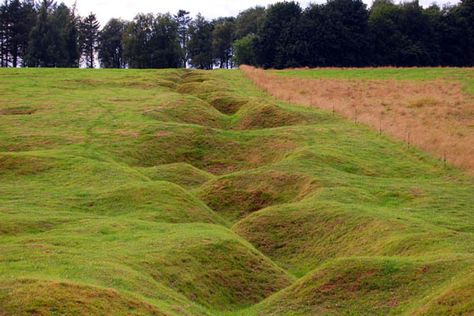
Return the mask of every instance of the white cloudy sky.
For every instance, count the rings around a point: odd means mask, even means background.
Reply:
[[[92,11],[96,14],[98,18],[103,24],[113,17],[120,17],[126,19],[131,19],[138,13],[143,12],[164,13],[169,12],[174,13],[181,9],[185,9],[193,15],[200,13],[209,18],[213,18],[221,16],[232,16],[247,8],[259,5],[265,6],[278,1],[264,0],[77,0],[77,7],[80,14],[85,15]],[[324,3],[326,0],[300,0],[299,2],[303,7],[312,2]],[[456,4],[457,0],[438,0],[437,3],[441,4],[449,2]],[[434,0],[420,0],[420,4],[425,5],[429,5]],[[72,5],[76,0],[62,0],[68,5]],[[367,4],[371,4],[373,0],[364,0]]]

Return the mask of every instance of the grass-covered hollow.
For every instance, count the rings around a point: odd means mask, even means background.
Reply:
[[[412,315],[465,314],[474,313],[473,285],[474,261],[474,184],[471,177],[433,157],[331,113],[278,101],[256,88],[240,71],[126,70],[0,69],[0,281],[0,315],[96,314],[131,315],[250,315],[403,314]]]

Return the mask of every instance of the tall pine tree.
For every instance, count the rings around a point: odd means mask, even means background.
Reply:
[[[222,18],[214,21],[214,28],[212,34],[213,55],[215,59],[216,64],[221,68],[232,68],[233,44],[235,37],[235,18]]]
[[[196,68],[203,69],[213,69],[213,46],[212,39],[213,25],[202,16],[203,15],[198,14],[196,18],[191,22],[189,30],[190,35],[190,39],[188,45],[188,53],[190,60],[192,66]]]
[[[6,46],[5,44],[7,59],[10,60],[12,67],[16,67],[23,63],[28,43],[29,35],[35,23],[35,13],[33,1],[29,1],[11,0],[6,6],[5,16],[6,16],[5,26]]]
[[[128,26],[124,38],[124,56],[127,63],[131,68],[176,68],[182,66],[182,52],[178,32],[178,24],[175,19],[169,14],[159,14],[155,16],[152,14],[139,14]]]
[[[54,42],[54,35],[52,35],[52,27],[50,21],[51,12],[55,9],[55,3],[51,0],[43,0],[38,10],[38,15],[36,23],[30,35],[30,39],[28,47],[27,60],[27,65],[34,67],[54,67],[56,66],[54,54],[57,48]]]
[[[98,21],[95,14],[91,13],[81,21],[80,26],[80,35],[81,49],[82,55],[86,64],[88,68],[94,68],[95,63],[95,55],[97,48],[98,44],[100,23]]]
[[[4,2],[0,6],[0,67],[8,67],[9,63],[9,58],[8,47],[9,43],[8,38],[9,40],[9,35],[8,31],[9,29],[8,6],[9,8],[8,0],[4,0]]]
[[[187,46],[189,38],[189,30],[188,32],[190,21],[191,23],[192,19],[189,15],[189,12],[184,10],[179,10],[177,14],[175,15],[175,19],[178,25],[178,33],[180,44],[180,45],[182,52],[182,62],[181,66],[185,68],[186,68],[188,60],[187,51]]]

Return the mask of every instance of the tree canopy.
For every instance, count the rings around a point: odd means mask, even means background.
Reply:
[[[294,1],[280,2],[264,7],[255,7],[242,11],[235,17],[225,17],[209,20],[199,14],[193,19],[187,10],[180,10],[174,14],[138,14],[131,22],[112,18],[102,29],[94,12],[85,17],[77,16],[75,8],[52,0],[3,0],[0,5],[0,67],[86,67],[123,68],[158,68],[191,67],[203,69],[230,68],[240,64],[248,64],[268,68],[336,66],[474,66],[474,0],[462,0],[455,5],[421,7],[417,0],[397,4],[390,0],[375,0],[369,9],[361,0],[328,0],[323,4],[312,4],[304,8]]]

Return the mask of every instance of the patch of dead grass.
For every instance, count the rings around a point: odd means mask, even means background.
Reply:
[[[0,109],[0,115],[30,115],[34,114],[37,110],[26,106],[19,106],[21,107],[16,107],[10,108]]]
[[[474,98],[462,91],[461,83],[443,80],[427,81],[373,80],[311,79],[293,78],[275,75],[253,67],[242,67],[243,71],[262,89],[280,99],[290,102],[324,109],[336,112],[354,121],[366,124],[380,131],[431,153],[443,159],[474,174]]]
[[[44,159],[39,158],[30,156],[23,156],[8,154],[0,154],[0,176],[4,174],[11,173],[18,176],[31,175],[40,173],[46,171],[52,167],[52,163]]]

